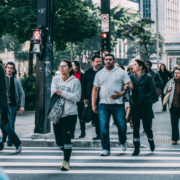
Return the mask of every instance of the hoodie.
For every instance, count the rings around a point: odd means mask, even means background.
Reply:
[[[52,81],[51,88],[51,97],[57,90],[61,90],[61,95],[64,99],[64,101],[63,112],[62,117],[65,117],[69,115],[76,115],[78,114],[77,109],[76,103],[80,100],[81,94],[81,86],[80,81],[72,75],[65,81],[60,77],[62,76],[55,76]]]

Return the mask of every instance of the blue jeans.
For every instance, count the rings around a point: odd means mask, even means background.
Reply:
[[[0,127],[2,130],[3,131],[11,138],[12,142],[12,145],[13,143],[15,147],[19,147],[17,146],[21,145],[21,142],[19,138],[12,128],[10,128],[10,126],[9,122],[5,124],[0,123]],[[2,112],[2,111],[1,107],[0,110],[0,116]]]
[[[99,107],[99,114],[100,128],[100,132],[102,147],[105,151],[106,150],[110,151],[110,144],[109,131],[109,127],[110,117],[112,114],[114,121],[114,122],[118,129],[118,133],[119,139],[120,144],[124,144],[125,143],[127,138],[126,135],[127,128],[125,116],[126,115],[125,110],[125,109],[124,105],[116,104],[100,104]]]

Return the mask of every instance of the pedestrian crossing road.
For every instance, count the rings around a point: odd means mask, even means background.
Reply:
[[[6,173],[11,177],[14,175],[31,174],[29,175],[37,174],[35,175],[42,174],[46,175],[49,174],[55,174],[90,175],[96,175],[97,178],[99,174],[100,175],[132,175],[151,175],[170,175],[174,177],[180,177],[180,149],[168,149],[162,148],[156,149],[156,151],[152,153],[146,148],[141,149],[140,155],[136,157],[131,156],[133,149],[129,149],[125,152],[122,152],[120,148],[112,148],[110,156],[104,157],[99,156],[101,149],[95,148],[96,149],[80,148],[74,148],[71,159],[70,167],[70,171],[66,172],[60,170],[61,163],[63,158],[62,153],[57,147],[52,148],[48,147],[23,147],[22,154],[14,155],[14,148],[6,148],[0,152],[0,167],[2,167],[5,173]]]

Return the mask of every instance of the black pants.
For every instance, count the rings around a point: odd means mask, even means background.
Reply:
[[[177,108],[172,106],[170,109],[171,122],[172,132],[172,140],[175,141],[179,140],[179,124],[180,112],[180,108]]]
[[[80,125],[81,132],[85,132],[85,121],[84,123],[81,119],[84,106],[84,103],[81,101],[77,103],[78,113],[78,114]]]
[[[59,122],[57,124],[53,124],[54,132],[55,136],[56,144],[62,148],[63,149],[72,149],[71,138],[72,136],[70,135],[74,135],[75,126],[77,119],[77,115],[71,115],[64,117],[60,118]]]
[[[146,134],[149,139],[153,139],[152,124],[152,105],[133,105],[131,106],[132,110],[132,114],[133,128],[133,136],[135,139],[139,139],[140,137],[140,132],[139,134],[140,126],[140,121],[142,118],[143,127]]]

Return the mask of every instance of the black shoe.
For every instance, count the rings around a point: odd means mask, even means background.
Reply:
[[[132,156],[138,156],[140,152],[140,150],[139,149],[135,149],[133,153],[132,152]]]
[[[10,148],[13,144],[11,142],[7,142],[7,144]]]
[[[0,142],[0,150],[1,152],[4,148],[4,143],[2,142]]]
[[[155,150],[155,146],[154,141],[153,139],[148,139],[149,144],[150,146],[150,150],[153,152]]]
[[[94,140],[100,140],[100,136],[97,136],[92,139]]]
[[[132,152],[132,156],[138,156],[140,152],[140,141],[133,141],[134,147],[135,148],[133,154]]]
[[[80,138],[84,138],[85,136],[85,134],[82,134],[78,137]]]

